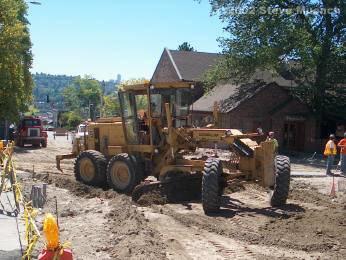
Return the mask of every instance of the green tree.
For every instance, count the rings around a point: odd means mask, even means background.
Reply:
[[[26,116],[33,116],[33,115],[35,116],[40,112],[39,109],[38,109],[33,105],[29,105],[28,109],[27,110],[24,114]]]
[[[127,85],[131,85],[142,84],[149,83],[149,80],[148,80],[144,78],[132,78],[128,80],[126,80],[121,82],[120,87],[126,86]]]
[[[69,128],[73,129],[77,127],[82,121],[82,118],[80,114],[74,111],[69,111],[71,112],[67,112],[67,124],[69,127]]]
[[[197,51],[187,42],[183,42],[182,44],[178,46],[178,50],[181,51]]]
[[[66,110],[78,112],[82,114],[85,109],[92,105],[94,110],[100,110],[101,94],[101,88],[100,83],[96,80],[88,76],[82,78],[77,76],[72,83],[67,87],[63,91],[63,96]]]
[[[212,13],[218,15],[226,25],[225,29],[229,36],[220,40],[225,57],[218,66],[207,73],[206,78],[207,85],[213,85],[219,79],[231,79],[241,81],[248,79],[256,70],[267,70],[277,73],[288,70],[294,77],[299,86],[294,92],[312,108],[320,118],[325,116],[345,119],[346,109],[346,91],[345,86],[346,64],[346,48],[345,11],[346,5],[344,0],[324,0],[320,1],[308,0],[247,0],[243,1],[235,0],[209,0],[212,8]]]
[[[136,98],[137,110],[142,110],[140,109],[147,110],[148,104],[147,96],[145,95],[137,95]],[[127,85],[132,85],[149,83],[149,80],[148,80],[144,78],[134,78],[122,82],[120,85],[121,88]]]
[[[73,129],[75,129],[83,120],[79,112],[74,111],[70,111],[68,112],[62,113],[59,118],[59,122],[61,126],[62,127],[66,127],[72,130]]]
[[[116,95],[114,94],[110,95],[107,95],[103,97],[104,102],[103,109],[103,116],[107,117],[108,116],[112,116],[116,115],[119,116],[120,112],[120,108],[119,101]]]
[[[25,111],[31,99],[32,89],[32,78],[29,70],[32,64],[31,42],[28,27],[28,22],[26,18],[27,14],[27,4],[22,0],[0,0],[0,119],[16,120],[21,112]]]

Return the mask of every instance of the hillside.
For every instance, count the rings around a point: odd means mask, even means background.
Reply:
[[[55,103],[57,105],[62,104],[63,100],[62,93],[65,87],[72,83],[76,76],[61,75],[55,75],[43,73],[33,73],[33,78],[35,86],[33,92],[34,97],[36,102],[46,102],[47,96],[48,95],[51,102]],[[118,80],[114,80],[106,81],[104,83],[105,94],[109,94],[115,91],[116,87],[115,85],[119,84],[120,76],[118,76]],[[101,86],[104,82],[100,82]]]
[[[49,95],[51,101],[54,102],[59,103],[63,101],[63,98],[61,94],[64,88],[70,84],[74,79],[75,77],[74,76],[60,75],[54,75],[42,73],[35,73],[34,75],[33,73],[33,78],[35,86],[33,92],[34,97],[37,102],[42,101],[46,101],[47,95]]]

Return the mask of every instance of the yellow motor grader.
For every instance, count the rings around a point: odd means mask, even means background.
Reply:
[[[251,181],[256,181],[264,187],[272,189],[270,202],[272,206],[279,206],[285,204],[288,196],[290,177],[290,162],[288,157],[276,155],[274,145],[272,141],[256,142],[257,133],[245,134],[236,129],[217,129],[217,114],[214,110],[215,123],[212,127],[204,128],[199,128],[192,126],[192,118],[191,108],[194,85],[190,82],[171,82],[173,83],[143,84],[126,86],[118,92],[121,110],[121,117],[101,118],[89,123],[86,129],[87,133],[79,137],[74,141],[72,154],[57,155],[57,168],[60,169],[60,160],[76,158],[74,171],[77,180],[89,185],[102,185],[106,183],[117,192],[132,194],[132,199],[137,200],[144,193],[157,188],[162,188],[177,193],[180,186],[190,189],[185,184],[193,180],[200,186],[199,191],[205,213],[211,213],[219,210],[223,191],[228,181],[240,178]],[[231,171],[224,172],[221,161],[215,155],[205,160],[193,159],[186,159],[186,154],[211,144],[215,145],[222,144],[227,146],[232,153],[237,154],[238,159]],[[145,181],[149,175],[156,177],[158,181]],[[143,109],[143,99],[147,101],[141,116],[138,110]]]

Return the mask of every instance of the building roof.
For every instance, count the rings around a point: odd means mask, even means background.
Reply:
[[[255,82],[253,83],[244,84],[240,85],[232,84],[233,83],[220,84],[215,87],[199,99],[193,104],[193,110],[196,111],[209,112],[213,111],[213,108],[216,101],[219,106],[219,111],[223,113],[227,113],[235,108],[244,101],[255,95],[258,91],[268,85],[264,82]]]
[[[214,103],[217,102],[219,103],[231,96],[235,93],[237,89],[237,85],[236,85],[228,83],[226,84],[220,84],[215,87],[211,90],[205,94],[193,104],[193,110],[195,111],[199,111],[208,112],[213,111]]]
[[[247,100],[254,96],[261,90],[267,86],[272,83],[268,84],[262,81],[263,82],[257,82],[249,83],[238,86],[234,86],[232,92],[232,94],[226,98],[220,101],[219,106],[220,112],[224,113],[228,113],[234,109],[239,105],[246,100]]]
[[[198,81],[202,80],[203,74],[214,66],[215,66],[219,59],[222,55],[222,54],[191,51],[166,50],[171,54],[172,59],[175,64],[181,79],[181,80],[192,81]]]
[[[170,50],[165,48],[162,54],[154,73],[151,81],[152,83],[159,82],[163,82],[176,80],[183,81],[192,81],[197,82],[202,80],[204,73],[215,65],[218,61],[222,55],[215,53],[198,52],[192,51],[186,51]]]
[[[193,104],[193,109],[196,111],[209,112],[213,111],[214,102],[218,102],[220,108],[220,112],[227,113],[236,108],[239,104],[253,96],[261,89],[270,84],[274,83],[282,88],[287,89],[294,88],[297,84],[293,81],[284,79],[282,76],[273,74],[269,71],[256,71],[250,79],[249,83],[241,84],[225,83],[221,83],[216,86],[199,99]]]
[[[263,81],[255,81],[255,82],[238,85],[230,83],[220,84],[215,87],[199,99],[193,104],[193,111],[209,112],[213,111],[213,107],[216,101],[219,106],[219,111],[223,113],[227,113],[231,111],[240,105],[240,104],[254,96],[261,90],[267,86],[273,84],[284,89],[287,89],[287,86],[278,84],[276,81],[267,83]]]

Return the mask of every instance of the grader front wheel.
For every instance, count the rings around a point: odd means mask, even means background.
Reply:
[[[88,150],[81,153],[77,158],[75,162],[75,168],[74,168],[76,180],[80,181],[88,185],[93,185],[97,186],[105,184],[106,161],[106,159],[104,155],[97,151],[92,150]]]
[[[288,157],[286,156],[278,155],[275,159],[275,182],[274,187],[271,193],[270,204],[275,207],[281,206],[285,204],[288,197],[289,192],[290,180],[290,161]]]
[[[222,189],[221,182],[221,176],[223,171],[221,161],[217,159],[208,159],[205,164],[202,180],[202,203],[205,214],[215,213],[215,212],[219,211],[221,202]]]

